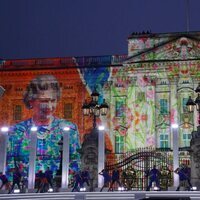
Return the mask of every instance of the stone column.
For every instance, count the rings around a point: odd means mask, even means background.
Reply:
[[[105,166],[105,137],[103,129],[102,131],[99,131],[98,136],[98,173],[102,171],[102,169],[106,168],[105,167],[104,164]],[[101,188],[102,187],[104,183],[104,179],[102,175],[98,175],[98,188]]]
[[[29,190],[33,190],[35,186],[35,175],[36,159],[37,143],[37,130],[33,130],[35,131],[31,131],[30,137],[31,135],[30,142],[30,148],[29,161],[29,165],[28,182],[28,188]]]
[[[68,184],[69,168],[69,150],[70,150],[69,146],[70,138],[69,139],[70,135],[70,131],[66,131],[68,130],[64,131],[63,138],[63,152],[62,157],[63,155],[62,160],[62,173],[61,188],[64,189],[68,188]]]
[[[173,113],[172,117],[173,116],[174,117],[169,118],[171,119],[170,123],[173,124],[178,124],[178,99],[177,88],[178,80],[175,76],[173,80],[170,80],[170,89],[169,87],[170,91],[170,114]]]
[[[179,143],[177,141],[179,140],[178,133],[178,124],[172,124],[172,128],[173,140],[173,171],[175,171],[179,166]],[[175,173],[174,172],[173,181],[173,185],[174,187],[178,187],[179,183],[179,175]]]
[[[177,169],[179,166],[179,139],[178,122],[178,113],[177,96],[177,81],[178,81],[176,77],[174,77],[174,79],[170,81],[170,113],[173,113],[173,118],[169,117],[171,118],[170,124],[171,122],[171,136],[173,148],[173,170]],[[174,187],[177,187],[179,184],[179,178],[177,174],[174,174]]]
[[[6,164],[7,150],[8,138],[8,134],[6,130],[4,132],[4,129],[1,129],[0,136],[0,172],[1,172],[5,173],[6,169]]]

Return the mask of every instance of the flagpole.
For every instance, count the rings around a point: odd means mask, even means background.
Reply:
[[[189,0],[186,0],[186,29],[188,33],[189,31],[190,24],[190,20],[189,13],[190,15],[189,9],[190,11],[189,6]]]

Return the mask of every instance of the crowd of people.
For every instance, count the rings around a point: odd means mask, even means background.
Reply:
[[[112,174],[110,177],[108,170],[106,169],[102,170],[99,174],[103,176],[104,178],[104,183],[101,189],[99,190],[102,192],[104,187],[108,187],[109,185],[108,191],[112,191],[114,190],[113,188],[114,184],[118,184],[119,187],[123,186],[122,185],[120,181],[120,171],[116,168],[118,167],[115,167],[112,172]]]
[[[17,168],[17,167],[13,169],[12,185],[9,181],[6,175],[1,172],[0,173],[0,179],[2,183],[0,187],[0,191],[3,187],[7,190],[8,190],[8,193],[12,193],[16,185],[17,185],[17,187],[20,191],[22,188],[22,174],[19,168]]]
[[[104,182],[103,186],[100,191],[103,191],[104,187],[108,187],[108,191],[112,191],[113,189],[114,183],[116,188],[116,186],[121,187],[121,186],[125,187],[128,191],[133,186],[134,182],[137,179],[135,169],[129,166],[126,171],[122,171],[121,180],[120,177],[120,171],[116,168],[114,168],[111,175],[107,169],[103,169],[99,174],[103,176],[104,178]],[[161,182],[162,180],[162,185],[163,189],[167,190],[168,188],[169,179],[171,178],[171,173],[174,171],[170,171],[168,167],[167,170],[163,169],[160,170],[156,168],[156,165],[153,165],[153,168],[145,171],[145,177],[148,179],[147,184],[146,191],[150,191],[151,189],[162,190],[160,181]],[[183,164],[173,172],[179,175],[179,185],[176,190],[179,191],[181,186],[185,190],[192,190],[192,185],[190,179],[190,169],[187,165]],[[119,181],[122,180],[122,183]]]
[[[100,191],[103,191],[104,187],[109,189],[106,191],[113,191],[115,186],[121,187],[125,187],[129,190],[134,181],[136,181],[136,174],[134,168],[129,166],[125,171],[121,171],[116,167],[111,171],[105,168],[98,174],[104,177],[104,183]],[[46,171],[39,170],[35,176],[35,184],[36,192],[39,193],[47,192],[49,188],[53,188],[53,172],[48,166]],[[0,190],[3,188],[9,191],[7,192],[11,194],[16,186],[20,191],[24,185],[23,180],[24,178],[19,168],[14,168],[13,173],[12,182],[9,181],[6,175],[0,172],[0,182],[1,180]],[[85,186],[89,187],[91,178],[88,168],[73,173],[72,188],[71,192],[78,192],[82,190],[80,189],[85,187]],[[183,164],[173,172],[179,175],[179,185],[176,190],[179,191],[182,186],[186,190],[192,190],[192,185],[190,181],[190,168]],[[145,176],[148,180],[148,185],[147,183],[146,191],[151,190],[153,186],[157,188],[157,190],[161,190],[160,182],[161,180],[161,171],[154,165],[152,169],[145,171]],[[167,173],[170,173],[169,169]],[[167,181],[169,179],[166,177]]]
[[[12,181],[9,181],[6,175],[1,172],[0,173],[0,177],[1,183],[0,190],[4,188],[6,190],[8,190],[8,194],[13,193],[14,189],[17,187],[18,190],[19,188],[19,191],[23,191],[24,188],[27,188],[28,184],[26,177],[23,176],[23,172],[18,168],[14,168],[12,172],[13,173],[12,177]],[[53,188],[53,183],[52,185],[53,177],[53,173],[50,169],[49,166],[45,172],[44,172],[41,170],[38,171],[35,176],[35,188],[38,190],[35,192],[39,193],[38,192],[42,193],[43,192],[47,192],[49,188]]]
[[[37,189],[36,193],[42,193],[47,192],[49,188],[53,188],[53,171],[48,167],[44,173],[42,170],[37,171],[39,172],[37,173],[36,174],[35,181],[35,185]]]

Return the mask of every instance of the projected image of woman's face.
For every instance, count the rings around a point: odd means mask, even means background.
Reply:
[[[53,114],[56,108],[57,102],[57,95],[56,91],[52,89],[47,89],[49,90],[42,91],[38,94],[38,98],[35,99],[30,102],[33,110],[33,115],[34,121],[35,123],[39,123],[39,125],[45,125],[49,123],[49,121]]]

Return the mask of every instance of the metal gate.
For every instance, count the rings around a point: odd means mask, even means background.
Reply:
[[[161,190],[167,190],[173,183],[172,179],[173,181],[172,151],[164,151],[159,149],[149,148],[140,148],[133,151],[127,152],[123,154],[107,154],[106,161],[106,167],[109,171],[110,175],[116,166],[120,171],[120,180],[122,184],[126,190],[146,190],[148,183],[147,171],[153,168],[154,164],[160,171],[160,182]],[[117,186],[114,188],[117,189]]]

